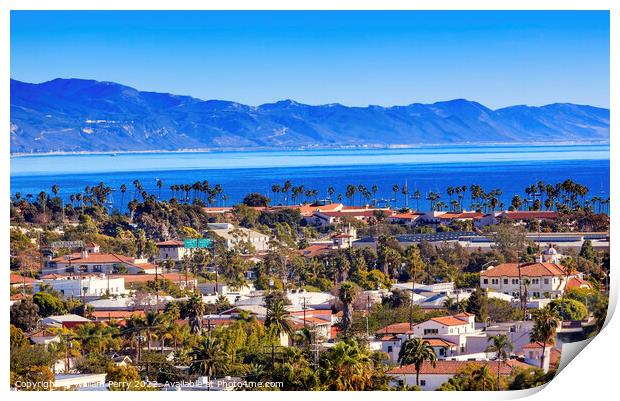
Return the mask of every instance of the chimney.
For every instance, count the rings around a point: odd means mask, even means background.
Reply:
[[[84,259],[88,258],[88,254],[89,254],[88,250],[82,250],[81,254],[81,258]]]

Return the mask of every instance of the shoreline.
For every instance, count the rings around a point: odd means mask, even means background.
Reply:
[[[573,141],[562,141],[554,142],[543,141],[539,142],[471,142],[449,143],[409,144],[404,144],[382,145],[378,144],[342,146],[309,146],[287,147],[270,147],[212,148],[180,149],[170,150],[166,149],[138,150],[98,151],[74,151],[36,152],[30,153],[20,152],[10,153],[10,158],[42,157],[49,156],[68,156],[115,155],[177,153],[214,153],[237,152],[256,152],[299,151],[352,150],[392,150],[419,149],[439,147],[459,147],[476,146],[480,147],[503,146],[530,146],[534,147],[549,146],[581,146],[610,145],[610,141],[577,142]]]

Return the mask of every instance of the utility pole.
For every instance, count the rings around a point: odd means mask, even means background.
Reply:
[[[155,288],[156,300],[156,304],[155,309],[156,307],[156,313],[160,312],[159,311],[159,297],[158,278],[158,263],[155,263]]]
[[[369,318],[370,300],[370,295],[367,295],[366,312],[366,334],[367,340],[369,337]]]
[[[304,329],[306,329],[306,297],[303,297],[303,315],[304,325]]]

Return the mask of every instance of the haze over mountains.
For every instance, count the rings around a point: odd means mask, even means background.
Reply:
[[[416,103],[404,106],[383,107],[379,106],[349,107],[339,104],[311,106],[286,100],[254,107],[228,101],[206,100],[163,93],[143,92],[117,83],[78,79],[57,79],[39,84],[34,84],[11,80],[11,114],[10,140],[12,153],[124,151],[159,150],[322,147],[379,146],[505,142],[609,142],[609,109],[560,102],[540,107],[514,106],[492,110],[476,102],[460,99],[428,104]]]

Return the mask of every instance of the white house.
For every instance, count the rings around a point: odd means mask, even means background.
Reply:
[[[537,298],[558,298],[563,294],[567,287],[567,283],[572,281],[573,285],[580,285],[584,283],[581,273],[575,273],[568,275],[564,266],[553,263],[546,263],[537,262],[533,263],[504,263],[496,266],[492,266],[480,273],[480,287],[492,291],[500,292],[517,297],[524,289],[524,285],[527,283],[528,297]]]
[[[45,279],[40,282],[34,283],[33,288],[34,293],[39,292],[42,284],[50,285],[56,291],[62,294],[66,298],[77,298],[83,296],[89,298],[97,298],[106,295],[122,295],[127,293],[125,286],[125,282],[124,278],[111,277],[110,275],[100,274],[95,275],[89,274],[81,278],[78,276],[64,276],[64,278],[51,280]]]
[[[424,322],[412,326],[408,323],[399,323],[390,325],[377,331],[382,343],[382,351],[388,354],[392,361],[396,361],[402,345],[408,340],[415,337],[424,339],[433,347],[438,359],[445,359],[467,353],[467,342],[469,337],[478,337],[482,335],[480,330],[477,330],[475,326],[475,315],[467,313],[460,313],[453,316],[436,317]]]
[[[536,367],[541,367],[541,358],[542,360],[542,368],[546,374],[549,368],[551,357],[551,353],[553,346],[552,344],[547,344],[543,347],[544,343],[540,342],[535,342],[533,343],[529,343],[522,347],[522,350],[524,357],[525,362]],[[544,347],[544,355],[543,353],[543,349]]]
[[[500,376],[505,377],[510,376],[514,368],[530,368],[530,365],[514,360],[509,360],[501,363],[497,361],[468,361],[438,360],[435,367],[426,362],[422,366],[419,373],[419,386],[424,391],[434,391],[451,378],[471,364],[475,367],[486,366],[495,377],[499,371]],[[416,386],[416,375],[417,371],[414,365],[406,365],[392,369],[386,373],[392,377],[389,385],[393,387],[412,386]]]
[[[42,275],[68,273],[102,273],[111,274],[126,269],[129,274],[145,273],[149,274],[155,272],[156,266],[148,262],[147,259],[137,258],[111,253],[101,253],[98,245],[91,243],[80,252],[70,254],[54,258],[48,261],[42,270]]]

